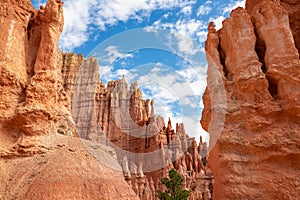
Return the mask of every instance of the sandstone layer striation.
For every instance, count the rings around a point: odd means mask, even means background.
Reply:
[[[137,81],[129,85],[124,76],[120,80],[111,81],[106,85],[100,81],[98,69],[98,64],[95,58],[82,59],[81,55],[63,53],[62,57],[64,80],[64,87],[67,88],[71,96],[73,117],[76,124],[78,137],[102,143],[112,147],[116,150],[119,163],[121,164],[124,178],[140,198],[145,200],[156,199],[157,190],[163,189],[159,182],[160,178],[167,176],[168,172],[171,168],[175,168],[181,174],[185,181],[184,187],[191,191],[191,198],[195,198],[204,195],[208,197],[211,195],[211,184],[212,176],[203,164],[207,150],[207,144],[203,141],[199,146],[196,142],[194,138],[190,138],[185,131],[183,124],[177,124],[174,131],[170,118],[167,126],[163,118],[155,115],[154,101],[148,99],[144,100]]]
[[[125,199],[138,199],[133,190],[127,185],[121,172],[109,168],[103,164],[111,162],[117,169],[121,170],[114,150],[105,146],[74,137],[77,133],[71,110],[71,99],[74,85],[67,83],[75,83],[76,65],[79,69],[84,59],[80,55],[76,61],[70,60],[71,54],[62,54],[58,48],[58,40],[63,27],[63,12],[62,7],[63,3],[59,0],[49,0],[45,7],[41,6],[40,10],[34,10],[29,0],[11,1],[0,1],[0,34],[1,38],[0,47],[0,133],[1,137],[0,144],[0,199]],[[75,70],[71,71],[64,66],[74,66]],[[85,62],[94,62],[94,58]]]
[[[230,18],[224,21],[222,29],[216,31],[213,24],[209,24],[208,35],[205,48],[208,62],[208,75],[207,80],[208,86],[204,95],[204,109],[201,123],[205,130],[209,131],[211,137],[209,149],[209,164],[215,177],[213,199],[297,199],[300,194],[299,176],[300,172],[300,109],[300,64],[298,51],[294,44],[297,39],[296,29],[292,30],[295,16],[288,16],[292,11],[288,11],[281,5],[288,2],[283,0],[281,4],[277,1],[254,1],[248,0],[246,4],[246,9],[238,8],[231,12]],[[287,1],[292,5],[297,4],[296,1]]]

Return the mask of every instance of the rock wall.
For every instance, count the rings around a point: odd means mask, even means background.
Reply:
[[[34,135],[55,134],[60,129],[65,134],[72,135],[75,130],[75,125],[71,116],[69,99],[63,89],[60,70],[57,59],[59,52],[57,44],[63,25],[62,3],[59,1],[49,1],[46,7],[39,10],[34,10],[30,1],[9,1],[1,3],[1,32],[1,37],[3,40],[1,43],[1,83],[0,90],[1,94],[0,121],[3,130],[20,129],[23,134],[30,135]]]
[[[294,39],[296,47],[298,50],[298,54],[300,51],[300,14],[299,16],[300,8],[300,2],[296,0],[281,0],[279,1],[281,5],[288,13],[289,17],[289,22],[290,26]],[[250,13],[252,12],[253,8],[256,4],[260,2],[259,0],[249,0],[247,1],[246,2],[246,10]],[[278,0],[276,0],[277,1],[278,3]]]
[[[65,66],[79,67],[84,58],[79,56],[76,61],[71,59],[72,55],[68,54],[61,54],[58,48],[58,40],[63,27],[63,19],[62,2],[58,0],[49,0],[45,6],[35,11],[30,1],[20,0],[0,1],[0,34],[1,38],[0,47],[0,133],[1,137],[0,144],[0,199],[126,199],[138,199],[134,192],[126,183],[121,172],[108,168],[101,159],[108,160],[121,169],[113,149],[105,146],[73,137],[76,133],[75,126],[71,113],[71,98],[74,85],[67,83],[83,84],[89,84],[92,80],[73,81],[76,73]],[[94,72],[99,70],[95,59],[91,58],[82,65],[95,66]],[[94,81],[100,77],[95,73]],[[89,91],[94,94],[96,90],[96,86],[94,91]]]
[[[120,80],[111,81],[106,85],[100,81],[98,69],[98,64],[96,58],[90,58],[83,60],[81,55],[66,53],[62,53],[61,61],[64,86],[66,92],[71,95],[73,117],[76,124],[78,137],[99,142],[114,148],[117,153],[118,160],[122,167],[124,178],[140,198],[145,200],[156,199],[157,190],[163,189],[159,180],[163,177],[167,176],[168,172],[172,167],[179,171],[185,181],[184,188],[191,190],[191,199],[206,196],[206,200],[210,196],[213,178],[208,169],[204,167],[203,162],[207,153],[207,144],[203,141],[198,146],[194,138],[189,138],[184,128],[184,124],[177,124],[175,131],[172,127],[170,118],[167,125],[165,125],[164,119],[155,115],[154,101],[144,100],[140,89],[139,89],[137,81],[129,85],[124,76]]]
[[[300,193],[299,177],[300,167],[300,123],[300,105],[299,101],[300,91],[300,66],[299,55],[293,38],[297,39],[298,35],[292,35],[290,24],[294,23],[293,16],[289,18],[288,12],[276,1],[246,1],[246,7],[247,11],[241,8],[232,11],[230,18],[225,20],[221,30],[216,31],[213,24],[209,24],[208,35],[205,47],[208,61],[208,75],[207,80],[208,86],[204,95],[204,109],[201,124],[210,134],[211,138],[210,143],[209,164],[215,177],[213,199],[297,199]],[[294,1],[289,1],[291,5],[298,4]]]

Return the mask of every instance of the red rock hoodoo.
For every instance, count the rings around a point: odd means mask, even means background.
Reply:
[[[177,124],[174,131],[170,119],[166,126],[163,119],[155,115],[154,101],[144,100],[137,82],[133,83],[129,86],[124,77],[119,80],[109,82],[106,87],[101,81],[96,58],[89,58],[85,60],[82,55],[60,52],[58,46],[58,40],[63,28],[63,19],[62,2],[58,0],[49,0],[45,7],[35,10],[29,0],[0,2],[1,39],[0,46],[1,54],[0,69],[0,199],[139,199],[151,200],[156,198],[157,189],[163,189],[158,180],[167,175],[170,168],[176,168],[184,180],[183,188],[189,189],[191,193],[190,199],[210,198],[213,177],[210,172],[203,164],[207,151],[207,143],[201,142],[198,146],[194,138],[189,138],[184,129],[184,124]],[[128,157],[128,152],[134,155]],[[107,144],[115,148],[108,147]]]
[[[264,0],[260,1],[248,0],[246,4],[246,9],[238,8],[231,12],[230,18],[225,20],[221,30],[216,31],[213,24],[209,24],[209,30],[205,48],[208,62],[208,75],[207,80],[208,86],[203,98],[205,107],[201,121],[202,126],[209,132],[211,137],[209,149],[209,164],[215,177],[213,199],[297,199],[300,194],[300,103],[300,64],[298,51],[295,45],[299,40],[299,19],[299,1],[272,1]]]
[[[171,120],[166,126],[163,118],[155,115],[154,101],[144,100],[140,89],[136,81],[129,86],[124,76],[121,80],[111,81],[106,85],[100,81],[97,60],[94,58],[83,59],[81,55],[67,53],[63,53],[61,58],[63,79],[65,91],[71,96],[73,117],[76,124],[77,132],[78,136],[82,138],[103,143],[112,147],[116,150],[119,163],[122,165],[123,173],[127,182],[141,199],[149,200],[156,199],[157,190],[162,189],[159,183],[159,179],[166,176],[171,168],[178,170],[185,181],[184,188],[191,190],[191,199],[203,197],[209,199],[212,177],[209,170],[203,166],[202,159],[205,159],[207,150],[207,144],[203,141],[198,146],[194,138],[189,138],[184,128],[184,124],[177,124],[175,131],[172,127]]]
[[[121,169],[113,149],[88,141],[73,137],[76,133],[75,124],[71,114],[71,96],[72,85],[65,87],[65,83],[73,77],[75,72],[65,69],[62,56],[58,48],[58,40],[63,27],[63,19],[62,2],[58,0],[49,0],[47,4],[39,10],[34,10],[29,0],[0,1],[0,33],[1,37],[0,48],[0,133],[1,137],[0,144],[0,199],[117,199],[138,199],[137,195],[125,181],[122,173],[106,166],[101,159],[108,160]],[[80,63],[82,60],[80,56],[76,62]],[[78,63],[67,63],[74,66]]]

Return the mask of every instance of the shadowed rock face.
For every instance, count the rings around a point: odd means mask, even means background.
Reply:
[[[300,194],[299,176],[300,172],[300,93],[300,66],[299,55],[293,39],[298,37],[290,30],[289,13],[276,1],[246,1],[246,7],[247,11],[241,8],[234,10],[228,19],[223,22],[223,29],[215,31],[213,24],[209,24],[209,32],[205,47],[208,61],[208,86],[204,95],[204,109],[201,123],[211,136],[210,144],[209,163],[215,177],[214,194],[213,199],[297,199]],[[297,4],[296,1],[289,1],[290,5]],[[282,4],[289,3],[283,0]]]

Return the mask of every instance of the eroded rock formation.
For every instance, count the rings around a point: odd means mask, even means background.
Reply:
[[[137,82],[133,83],[129,87],[124,77],[119,80],[109,82],[107,86],[100,82],[97,59],[93,58],[84,59],[82,55],[60,52],[58,48],[58,40],[63,27],[62,1],[58,0],[49,0],[45,7],[35,11],[29,0],[1,2],[0,16],[2,41],[0,45],[1,54],[0,67],[0,174],[0,199],[96,199],[100,198],[119,199],[155,199],[157,189],[163,189],[158,180],[167,175],[171,167],[179,171],[184,180],[183,188],[191,190],[191,198],[210,197],[210,191],[212,176],[204,166],[203,162],[207,153],[207,144],[202,142],[198,146],[194,138],[189,138],[182,124],[177,124],[174,131],[170,118],[166,126],[163,118],[155,116],[154,101],[144,100]],[[118,163],[122,163],[123,173],[104,166],[108,161],[113,163],[114,167],[120,168]],[[115,150],[95,142],[102,142],[104,137],[104,143],[113,146]],[[72,136],[77,136],[94,142],[79,139]],[[133,156],[125,157],[130,152]]]
[[[290,27],[294,38],[296,48],[298,49],[298,54],[300,51],[300,17],[299,13],[300,9],[300,2],[296,0],[280,0],[280,5],[288,12],[289,20]],[[260,2],[260,0],[250,0],[246,1],[246,10],[249,12],[247,13],[252,13],[253,9],[254,6]],[[277,0],[276,0],[277,2],[279,1]]]
[[[61,63],[67,59],[63,58],[58,48],[58,41],[63,25],[62,1],[58,0],[49,0],[47,4],[39,10],[34,10],[29,0],[13,1],[0,1],[0,33],[1,37],[0,48],[1,55],[0,60],[0,133],[1,137],[0,144],[0,199],[106,199],[139,199],[123,179],[122,173],[104,166],[102,159],[114,162],[116,167],[120,167],[113,149],[73,137],[76,133],[75,126],[71,113],[71,105],[72,85],[63,85],[73,78],[76,71],[69,71],[63,66],[68,65],[77,65],[77,63]],[[93,62],[92,58],[86,62]],[[79,56],[78,63],[82,60]]]
[[[297,199],[300,193],[299,179],[300,171],[300,133],[300,100],[300,66],[299,55],[295,46],[294,37],[297,41],[297,30],[293,30],[294,38],[290,27],[295,22],[293,16],[289,19],[288,12],[282,7],[278,1],[246,1],[247,11],[241,8],[232,11],[230,18],[223,21],[223,29],[215,31],[213,24],[209,24],[209,30],[205,48],[208,62],[208,75],[207,80],[208,86],[203,98],[205,107],[201,123],[205,130],[209,131],[211,138],[210,143],[209,164],[215,177],[213,199]],[[289,1],[291,5],[300,4],[295,1]],[[289,8],[293,10],[298,7]]]
[[[172,127],[171,119],[166,125],[163,118],[155,115],[154,101],[144,100],[140,89],[136,81],[129,86],[124,76],[120,80],[111,81],[106,85],[100,81],[97,60],[90,58],[83,60],[81,55],[66,53],[62,53],[62,71],[64,83],[64,87],[67,92],[71,96],[73,117],[76,124],[78,136],[90,140],[96,141],[111,146],[116,150],[119,163],[121,164],[124,177],[127,182],[141,199],[156,199],[157,190],[163,189],[159,182],[160,178],[166,176],[171,168],[175,168],[185,180],[183,187],[191,191],[191,198],[196,198],[205,194],[208,198],[210,194],[211,182],[213,177],[205,167],[203,163],[207,153],[207,143],[201,142],[198,146],[194,138],[189,138],[184,128],[184,124],[177,124],[175,130]]]

